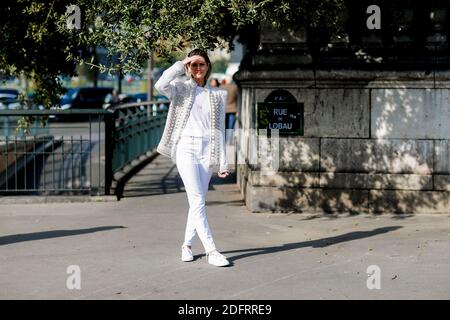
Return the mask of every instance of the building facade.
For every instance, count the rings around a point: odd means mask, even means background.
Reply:
[[[248,208],[254,212],[448,212],[450,208],[450,9],[447,1],[426,2],[410,0],[391,3],[384,1],[357,1],[358,5],[349,5],[341,17],[344,30],[338,37],[327,35],[321,39],[321,35],[305,28],[276,30],[262,24],[254,31],[253,41],[249,41],[241,67],[235,78],[241,89],[237,136],[237,165],[238,183]],[[271,164],[273,169],[269,175],[265,169]],[[270,133],[273,128],[280,129],[276,140],[276,132]]]

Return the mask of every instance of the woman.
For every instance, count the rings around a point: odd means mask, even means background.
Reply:
[[[220,85],[219,80],[215,78],[212,78],[210,81],[210,86],[213,87],[219,87]]]
[[[193,261],[192,244],[197,233],[204,247],[208,263],[217,266],[228,266],[229,262],[216,248],[207,219],[205,206],[206,194],[213,171],[217,170],[219,178],[226,178],[229,174],[225,150],[225,114],[226,92],[206,85],[211,71],[211,63],[206,52],[195,48],[183,61],[177,62],[165,71],[155,85],[156,89],[169,98],[171,102],[163,134],[157,150],[160,154],[170,157],[176,165],[185,187],[189,204],[189,209],[184,242],[182,246],[182,261]],[[175,79],[185,74],[188,76],[188,80]]]

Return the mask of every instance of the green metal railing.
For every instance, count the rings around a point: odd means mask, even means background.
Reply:
[[[134,160],[138,160],[142,156],[155,149],[162,135],[168,111],[169,101],[166,100],[162,101],[153,101],[141,103],[131,103],[118,106],[114,108],[114,120],[113,145],[114,149],[112,152],[112,171],[115,172],[122,170],[125,166],[131,165]]]
[[[85,110],[0,110],[0,194],[14,195],[23,194],[71,194],[110,195],[114,174],[155,149],[161,137],[166,119],[169,102],[165,100],[135,103],[120,105],[108,110],[97,109]],[[23,117],[33,117],[30,133],[26,134],[22,131],[16,132],[17,120]],[[44,128],[39,124],[43,118],[48,119],[48,123]]]
[[[89,194],[93,195],[108,194],[110,186],[105,183],[105,176],[110,175],[107,171],[108,165],[108,158],[105,154],[105,145],[111,144],[109,137],[105,132],[105,128],[111,126],[112,112],[100,109],[95,110],[0,110],[0,194],[6,195],[33,194]],[[18,125],[17,121],[24,117],[31,119],[30,132],[26,133],[22,129],[17,130]]]

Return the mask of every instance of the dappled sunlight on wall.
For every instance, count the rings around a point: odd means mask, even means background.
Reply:
[[[390,88],[360,89],[338,90],[336,100],[333,99],[333,90],[297,89],[297,100],[305,102],[305,136],[280,137],[279,146],[280,167],[277,173],[271,176],[261,175],[259,164],[245,165],[245,161],[238,164],[241,187],[245,184],[245,195],[247,206],[255,212],[273,211],[278,212],[348,212],[352,213],[369,212],[446,212],[450,206],[450,164],[450,130],[442,130],[448,105],[448,89],[435,91],[424,89]],[[342,110],[323,116],[329,103],[339,105]],[[259,99],[271,90],[265,89],[256,92]],[[253,141],[245,144],[254,148],[258,138],[253,137]],[[367,95],[371,95],[369,105],[362,103]],[[252,161],[261,161],[260,157],[253,155]],[[308,117],[319,121],[308,122]],[[342,100],[345,95],[352,99]],[[351,118],[342,116],[352,113]],[[349,128],[357,128],[353,133]],[[370,114],[362,116],[368,110]],[[332,122],[331,128],[325,128]]]

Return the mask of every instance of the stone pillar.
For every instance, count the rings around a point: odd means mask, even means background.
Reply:
[[[306,49],[306,35],[286,32],[282,33],[262,29],[258,47],[244,59],[245,63],[235,77],[241,88],[240,119],[237,141],[238,165],[238,183],[248,209],[254,212],[426,212],[434,213],[450,211],[450,72],[445,70],[384,70],[358,70],[347,68],[340,68],[338,63],[331,69],[310,66],[311,58]],[[262,175],[260,166],[261,157],[251,155],[255,140],[247,133],[256,128],[256,103],[263,102],[272,90],[285,89],[304,105],[304,135],[279,137],[279,167],[275,175]]]

